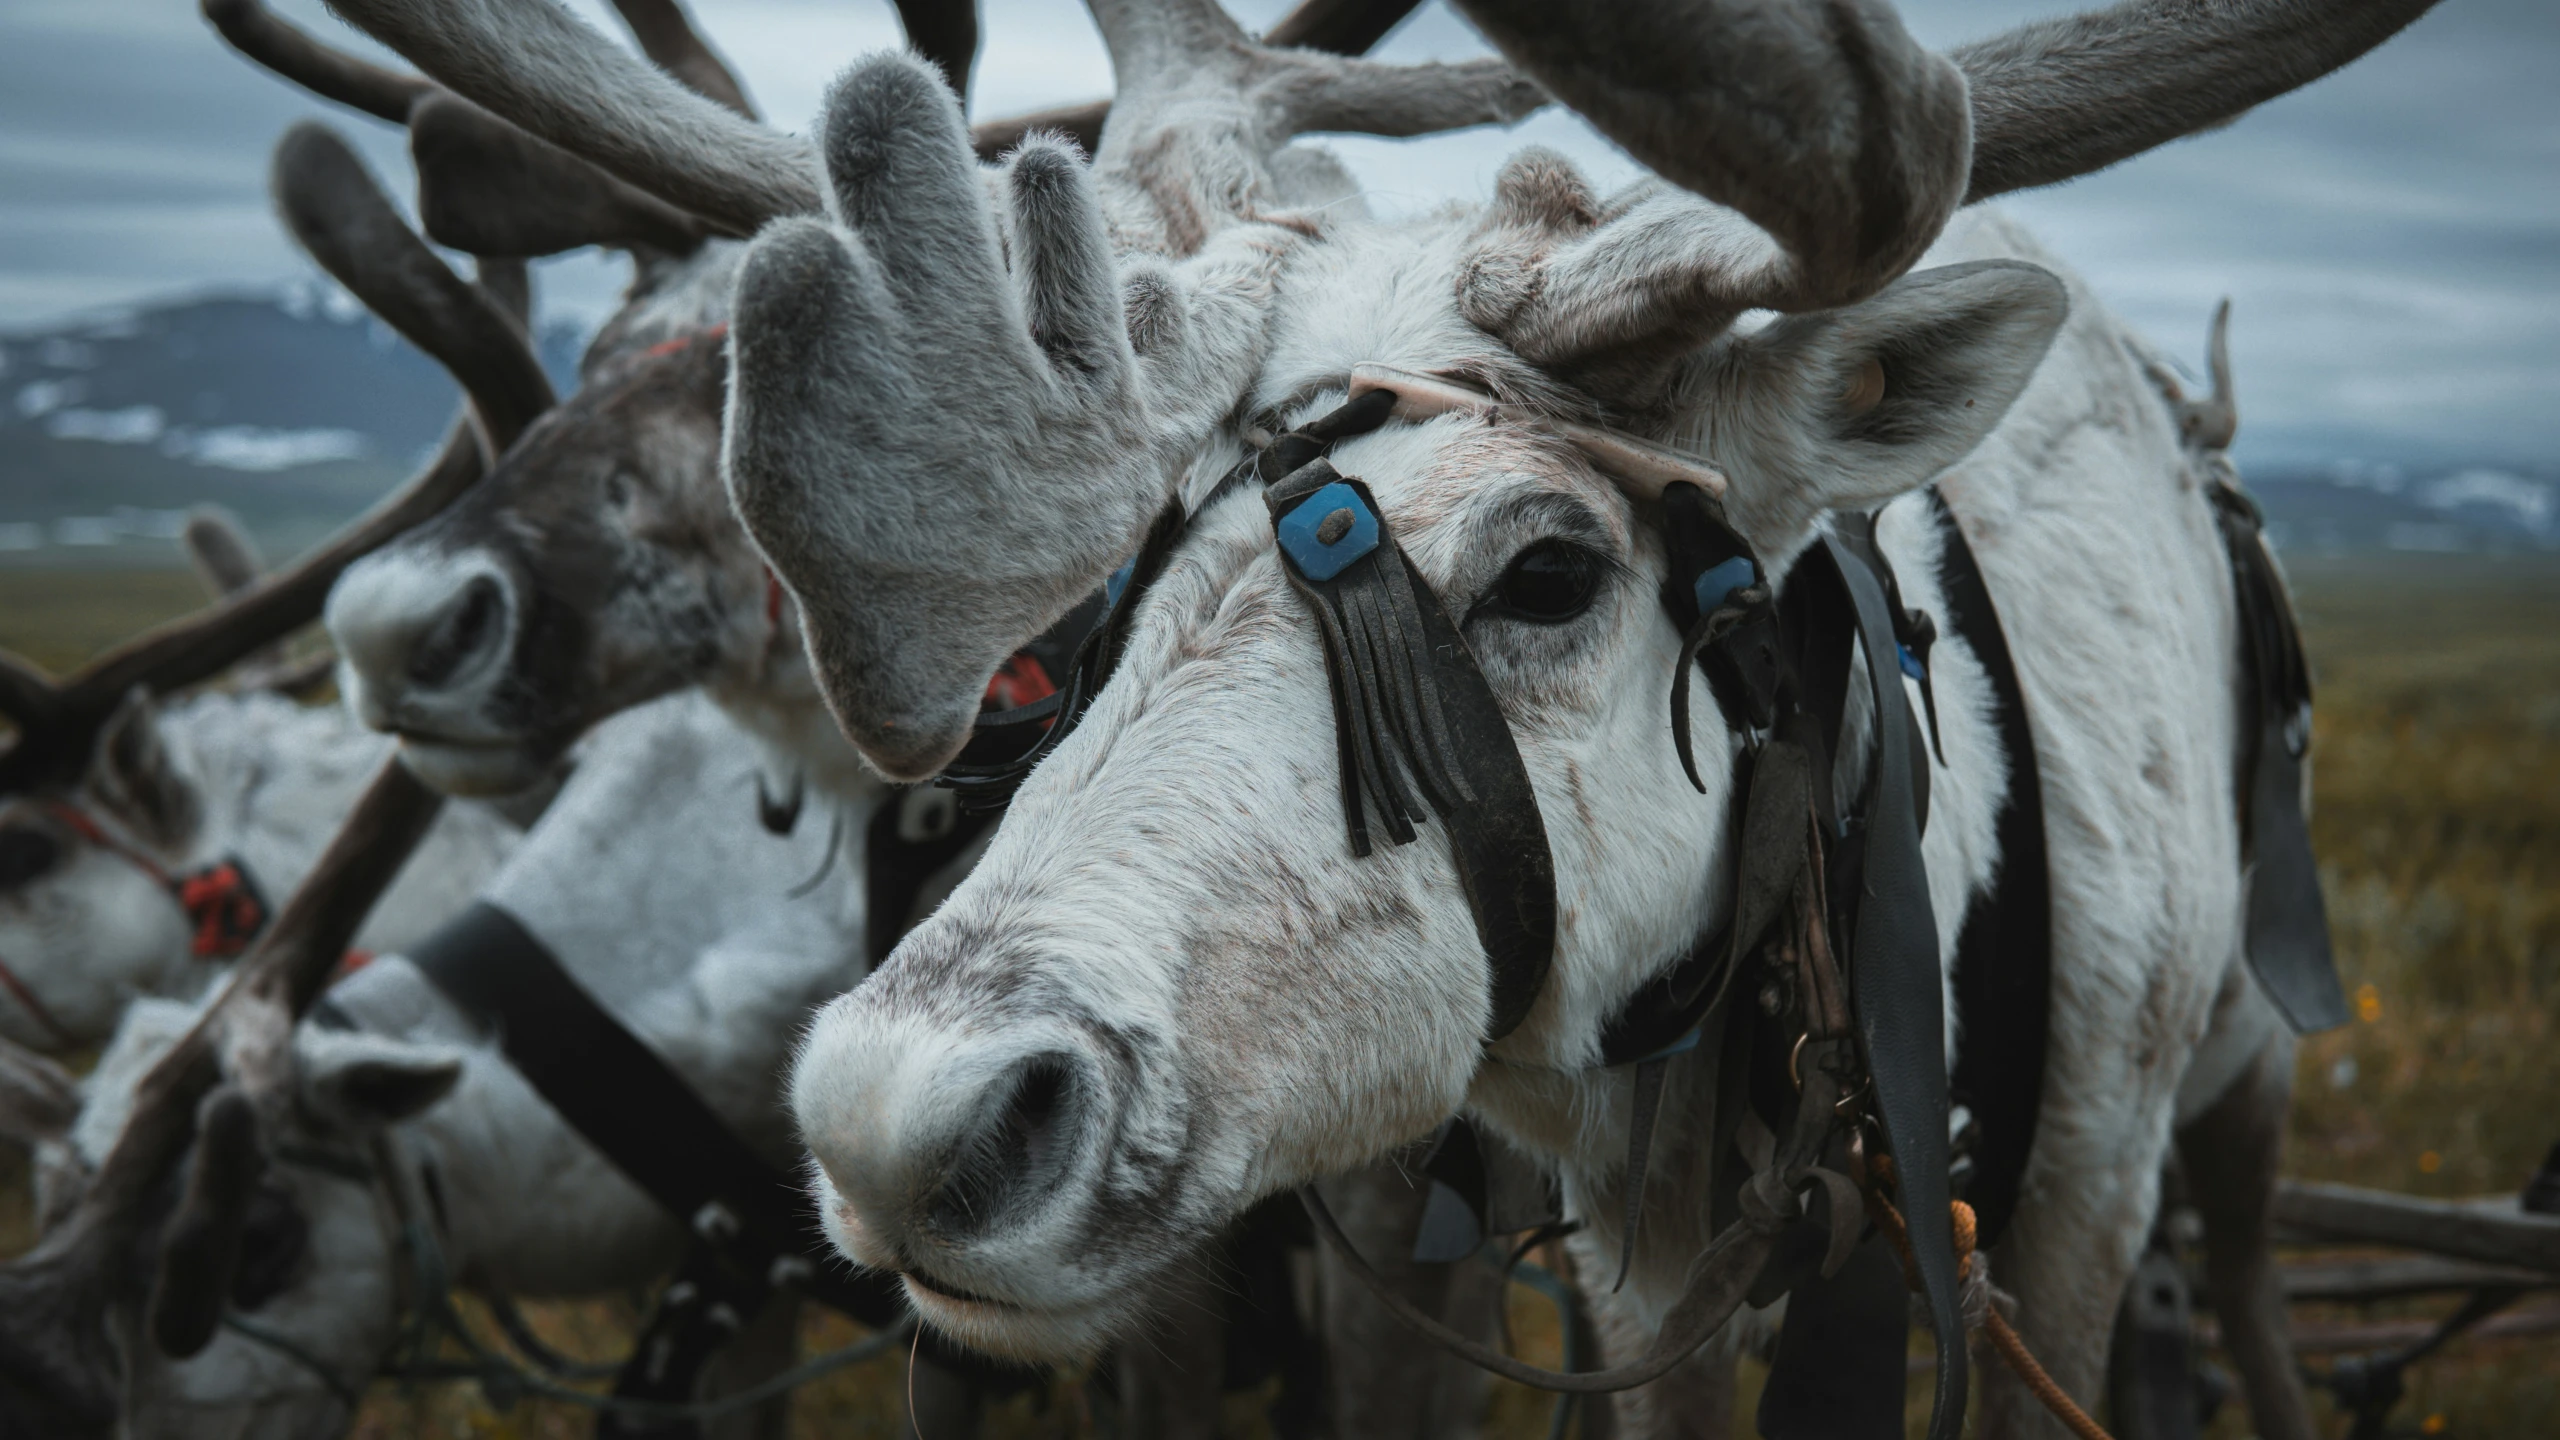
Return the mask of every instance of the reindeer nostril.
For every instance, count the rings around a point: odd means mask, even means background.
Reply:
[[[435,687],[450,681],[464,666],[499,640],[507,605],[503,592],[495,578],[484,575],[472,578],[462,594],[412,650],[406,667],[410,681],[422,687]]]
[[[991,1103],[975,1128],[958,1143],[943,1181],[927,1207],[935,1227],[950,1232],[970,1232],[984,1227],[1020,1200],[1044,1192],[1066,1166],[1068,1137],[1080,1096],[1075,1072],[1066,1056],[1044,1054],[1019,1063],[988,1092]]]

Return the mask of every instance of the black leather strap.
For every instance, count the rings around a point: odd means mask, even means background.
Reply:
[[[1993,890],[1973,904],[1960,933],[1954,976],[1958,1045],[1952,1080],[1953,1099],[1970,1110],[1975,1126],[1971,1172],[1963,1196],[1976,1212],[1979,1247],[1996,1245],[2014,1216],[2040,1110],[2048,1031],[2051,958],[2050,876],[2037,756],[2022,689],[1997,611],[1974,552],[1934,486],[1928,493],[1946,541],[1941,584],[1950,630],[1970,648],[1992,686],[1999,737],[2009,770],[2008,794],[1995,824],[1999,861]]]
[[[1884,585],[1850,548],[1828,537],[1805,563],[1827,556],[1848,593],[1865,653],[1876,729],[1859,887],[1834,899],[1855,908],[1849,968],[1856,1016],[1881,1118],[1900,1172],[1902,1207],[1938,1350],[1930,1440],[1954,1440],[1961,1430],[1967,1395],[1966,1349],[1957,1286],[1948,1189],[1948,1091],[1938,938],[1921,850],[1912,736],[1917,730],[1908,709],[1895,656],[1894,628]]]
[[[2324,902],[2303,808],[2304,765],[2310,740],[2311,687],[2298,629],[2254,504],[2233,486],[2217,481],[2209,487],[2231,564],[2244,664],[2241,723],[2245,749],[2239,789],[2248,878],[2247,951],[2254,973],[2269,997],[2297,1033],[2311,1033],[2345,1024],[2349,1013],[2332,955]]]
[[[1341,792],[1354,854],[1366,854],[1372,813],[1390,843],[1408,843],[1427,810],[1441,818],[1491,974],[1488,1044],[1518,1028],[1542,991],[1552,962],[1556,901],[1552,861],[1537,800],[1503,714],[1468,646],[1425,579],[1396,545],[1373,494],[1318,456],[1267,491],[1285,574],[1318,619],[1334,704]],[[1294,548],[1289,527],[1303,508],[1326,508],[1327,517],[1310,517],[1299,547],[1312,557],[1371,546],[1327,573],[1312,573]]]
[[[666,1211],[713,1244],[734,1269],[768,1277],[785,1256],[806,1265],[796,1282],[814,1297],[875,1328],[896,1322],[905,1313],[904,1297],[887,1277],[846,1268],[825,1244],[801,1185],[750,1151],[669,1066],[586,993],[540,942],[506,911],[484,901],[476,903],[408,953],[410,958],[450,999],[496,1033],[506,1058],[575,1130]]]

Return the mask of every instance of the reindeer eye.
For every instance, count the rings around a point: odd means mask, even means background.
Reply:
[[[629,479],[622,473],[617,472],[608,477],[605,487],[605,498],[609,506],[619,509],[628,508],[633,498],[633,488]]]
[[[38,829],[20,826],[0,828],[0,889],[11,888],[29,883],[49,871],[60,859],[60,846],[52,836]]]
[[[1540,624],[1558,624],[1571,620],[1588,609],[1596,593],[1605,562],[1583,546],[1551,538],[1536,543],[1518,555],[1494,587],[1493,606],[1519,619]]]

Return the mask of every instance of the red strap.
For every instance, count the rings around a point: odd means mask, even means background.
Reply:
[[[269,919],[266,903],[238,861],[227,859],[178,879],[172,887],[193,928],[191,953],[199,959],[232,959],[245,951]]]
[[[191,929],[191,953],[199,959],[231,959],[244,952],[270,918],[267,903],[240,861],[230,857],[183,876],[174,875],[155,859],[107,830],[97,819],[68,802],[54,801],[47,808],[60,821],[91,844],[125,859],[168,891],[184,911]]]

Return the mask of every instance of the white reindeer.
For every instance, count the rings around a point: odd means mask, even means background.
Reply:
[[[251,1226],[240,1263],[251,1298],[239,1314],[263,1339],[230,1327],[185,1361],[162,1356],[133,1305],[120,1312],[124,1435],[196,1439],[340,1434],[418,1300],[396,1216],[426,1220],[454,1284],[514,1297],[578,1296],[627,1291],[660,1278],[681,1250],[685,1231],[561,1120],[474,1023],[403,957],[388,954],[332,988],[329,1001],[355,1029],[303,1025],[294,1043],[290,1103],[265,1107],[270,1180],[292,1222]],[[754,1148],[785,1168],[797,1150],[778,1091],[792,1041],[809,1009],[860,978],[861,897],[832,890],[786,894],[816,863],[823,836],[768,834],[737,799],[755,771],[755,743],[690,691],[617,717],[586,742],[557,800],[480,896],[516,917],[596,999],[661,1055]],[[90,1078],[76,1119],[53,1113],[46,1210],[63,1219],[127,1122],[139,1081],[195,1019],[197,1005],[159,999],[135,1004]],[[740,1344],[739,1364],[790,1356],[793,1307],[779,1304]],[[20,1128],[44,1126],[46,1106],[21,1083],[7,1109]]]
[[[1998,1259],[2027,1337],[2071,1391],[2089,1393],[2197,1047],[2238,963],[2242,884],[2232,789],[2234,640],[2220,543],[2169,418],[2113,321],[1996,223],[1949,236],[1939,271],[1910,273],[1960,202],[2083,174],[2326,73],[2426,7],[2129,6],[1932,57],[1876,5],[1468,6],[1509,56],[1662,172],[1723,205],[1650,186],[1605,202],[1551,156],[1515,160],[1485,212],[1387,227],[1282,212],[1265,160],[1289,129],[1391,92],[1376,74],[1254,47],[1207,3],[1096,3],[1121,86],[1092,171],[1035,138],[983,184],[950,101],[930,74],[897,57],[857,65],[830,96],[817,191],[806,146],[685,100],[542,4],[342,7],[462,94],[694,212],[763,231],[741,274],[726,447],[738,509],[799,605],[828,701],[863,754],[893,778],[932,774],[966,739],[985,674],[1129,555],[1168,497],[1201,507],[1140,608],[1112,685],[1023,789],[986,862],[874,981],[830,1007],[811,1036],[793,1090],[839,1245],[900,1273],[927,1318],[978,1343],[1049,1355],[1098,1345],[1160,1276],[1257,1198],[1363,1162],[1467,1107],[1554,1165],[1595,1256],[1615,1249],[1628,1081],[1592,1066],[1603,1021],[1722,918],[1727,796],[1686,794],[1660,712],[1677,641],[1652,601],[1663,564],[1647,485],[1619,486],[1630,441],[1570,446],[1555,423],[1603,424],[1704,457],[1728,478],[1723,510],[1779,582],[1833,512],[1872,510],[1911,604],[1937,609],[1937,533],[1904,495],[1935,477],[2003,603],[2040,750],[2056,900],[2051,1063],[2026,1204]],[[1363,361],[1460,382],[1504,402],[1342,444],[1427,582],[1462,620],[1547,815],[1561,909],[1554,968],[1525,1026],[1487,1048],[1485,963],[1466,897],[1433,843],[1355,860],[1344,843],[1321,653],[1252,496],[1212,492],[1246,444],[1331,408]],[[1944,742],[1925,854],[1943,949],[1998,861],[1989,843],[2005,777],[1978,664],[1952,643],[1933,662]],[[1705,1074],[1676,1063],[1635,1275],[1611,1306],[1622,1340],[1658,1326],[1706,1235]],[[2257,1396],[2267,1430],[2302,1433],[2282,1375]],[[2043,1424],[2000,1386],[1988,1419],[2003,1434]],[[1730,755],[1741,737],[1707,724],[1700,753]],[[2266,1045],[2242,1069],[2282,1089]]]

